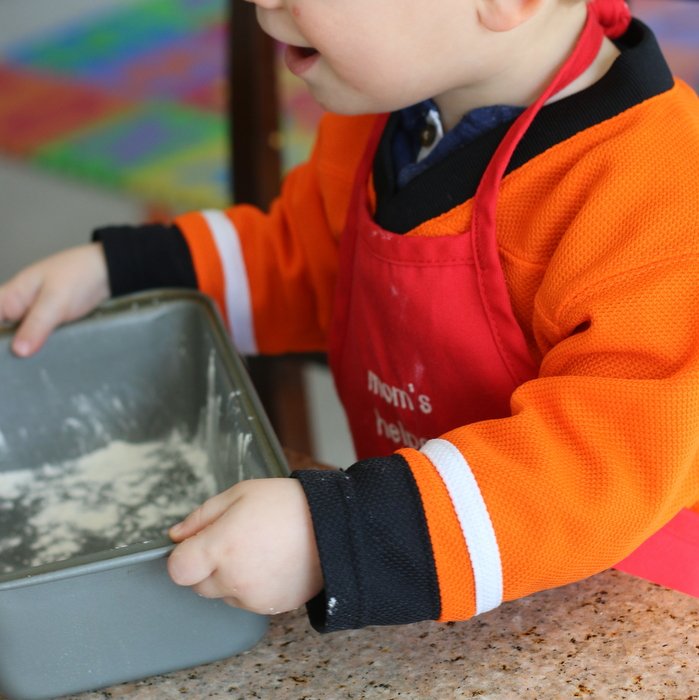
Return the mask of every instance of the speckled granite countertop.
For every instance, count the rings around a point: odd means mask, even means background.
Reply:
[[[311,630],[301,610],[273,618],[267,637],[251,651],[225,661],[118,686],[106,690],[70,697],[74,700],[102,700],[106,698],[157,700],[186,697],[279,700],[363,700],[481,698],[529,700],[577,698],[680,700],[699,699],[699,601],[611,570],[577,584],[531,596],[464,623],[429,623],[320,635]]]

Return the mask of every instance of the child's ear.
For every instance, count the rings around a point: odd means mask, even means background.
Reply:
[[[491,31],[500,32],[508,31],[517,27],[531,17],[542,4],[542,0],[477,0],[478,8],[478,16],[482,25]]]

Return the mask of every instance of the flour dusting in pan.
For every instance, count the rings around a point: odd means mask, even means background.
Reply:
[[[138,444],[115,441],[78,459],[28,469],[0,472],[0,574],[62,560],[78,555],[103,551],[160,538],[166,533],[167,528],[217,491],[217,484],[209,466],[208,451],[197,443],[186,442],[179,433],[174,433],[169,439]]]

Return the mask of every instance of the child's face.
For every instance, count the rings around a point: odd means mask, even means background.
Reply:
[[[478,20],[477,0],[312,0],[248,0],[255,3],[259,22],[264,31],[290,47],[286,52],[287,66],[306,82],[313,95],[327,110],[349,114],[389,111],[477,83],[494,70],[493,54]]]

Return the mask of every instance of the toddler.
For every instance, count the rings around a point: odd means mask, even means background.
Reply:
[[[254,0],[262,29],[286,45],[286,63],[327,110],[309,161],[291,171],[268,213],[245,205],[179,216],[171,226],[109,227],[96,231],[93,243],[35,263],[0,288],[0,319],[21,321],[13,346],[18,355],[34,354],[56,325],[84,314],[109,296],[157,286],[196,287],[215,298],[241,353],[326,351],[347,414],[360,461],[344,471],[300,471],[291,478],[244,481],[205,503],[170,532],[177,545],[167,564],[175,582],[257,612],[280,612],[307,603],[311,624],[322,631],[425,620],[462,620],[539,590],[582,579],[618,563],[679,515],[699,548],[699,516],[690,510],[699,500],[699,99],[688,86],[672,77],[652,34],[619,0]],[[686,590],[699,590],[699,574],[678,548]]]

